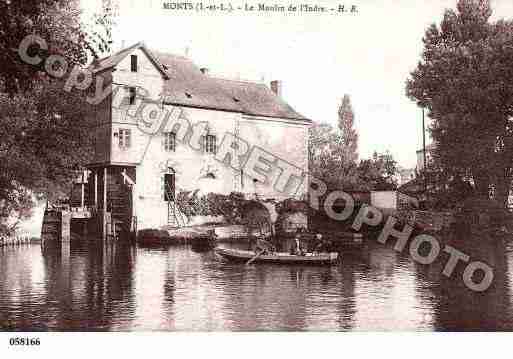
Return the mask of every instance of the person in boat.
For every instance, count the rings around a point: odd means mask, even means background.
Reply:
[[[322,234],[318,233],[317,233],[315,237],[315,242],[314,253],[327,252],[329,251],[329,242],[324,238]]]
[[[311,246],[311,251],[314,253],[318,253],[323,241],[323,237],[322,234],[318,233],[316,233],[312,241]]]
[[[256,238],[255,248],[255,252],[257,253],[259,252],[263,252],[263,254],[274,253],[275,251],[275,247],[268,241],[263,238],[263,236],[260,236]]]
[[[214,229],[211,229],[207,231],[208,241],[210,244],[214,244],[216,241],[218,237]]]
[[[277,252],[283,252],[283,249],[284,245],[282,240],[276,236],[275,235],[272,239],[272,243]]]
[[[294,255],[305,255],[305,253],[302,247],[301,238],[301,234],[299,230],[298,231],[295,236],[294,240],[290,253]]]

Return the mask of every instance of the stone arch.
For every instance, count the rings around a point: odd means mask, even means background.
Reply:
[[[288,234],[295,233],[299,230],[305,231],[308,230],[308,205],[304,201],[300,201],[293,199],[288,199],[281,203],[278,210],[279,214],[278,214],[275,227],[278,234]]]
[[[266,235],[274,235],[274,223],[276,219],[273,213],[274,209],[272,205],[262,202],[254,200],[246,202],[242,207],[242,218],[244,223],[248,228],[249,233],[256,233],[260,232]]]

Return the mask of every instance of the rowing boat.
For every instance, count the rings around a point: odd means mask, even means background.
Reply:
[[[255,258],[253,262],[256,263],[292,264],[305,264],[312,265],[310,264],[318,265],[333,264],[337,262],[338,258],[338,253],[325,253],[313,254],[309,253],[305,255],[294,255],[287,253],[276,252],[271,254],[262,254]],[[216,248],[215,250],[217,254],[228,260],[242,262],[247,262],[255,257],[256,252],[252,251],[234,249],[220,248]]]

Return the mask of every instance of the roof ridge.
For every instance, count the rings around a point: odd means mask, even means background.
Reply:
[[[221,80],[231,82],[247,83],[248,84],[259,85],[263,86],[268,87],[265,83],[255,80],[245,79],[237,79],[220,76],[215,76],[210,75],[211,78],[217,80]]]
[[[213,79],[217,80],[221,80],[234,82],[247,83],[258,85],[262,85],[266,86],[265,83],[258,80],[245,79],[237,78],[233,78],[226,76],[215,74],[209,73],[208,76]],[[195,65],[196,67],[201,68],[192,58],[182,55],[176,54],[171,52],[167,52],[159,50],[156,50],[152,48],[148,48],[158,57],[158,55],[165,55],[172,56],[177,59],[188,61]]]
[[[175,53],[162,51],[160,50],[155,50],[157,49],[146,47],[150,50],[157,55],[162,55],[166,56],[166,55],[175,57],[176,58],[186,60],[193,62],[190,58],[183,55],[180,55]]]

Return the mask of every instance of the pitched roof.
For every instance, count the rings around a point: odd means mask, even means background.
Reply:
[[[94,61],[92,65],[92,69],[93,73],[97,73],[115,67],[120,62],[129,54],[136,49],[141,49],[148,57],[165,78],[169,78],[164,68],[153,55],[146,46],[143,42],[139,42],[131,46],[121,50],[107,57]]]
[[[95,67],[95,72],[106,70],[115,66],[132,51],[137,48],[142,48],[164,75],[167,80],[164,85],[164,91],[163,95],[167,104],[219,110],[237,112],[249,115],[305,121],[311,121],[298,113],[264,84],[251,82],[222,79],[213,77],[203,73],[198,66],[186,57],[150,50],[142,43],[138,43],[106,58],[99,60]]]

